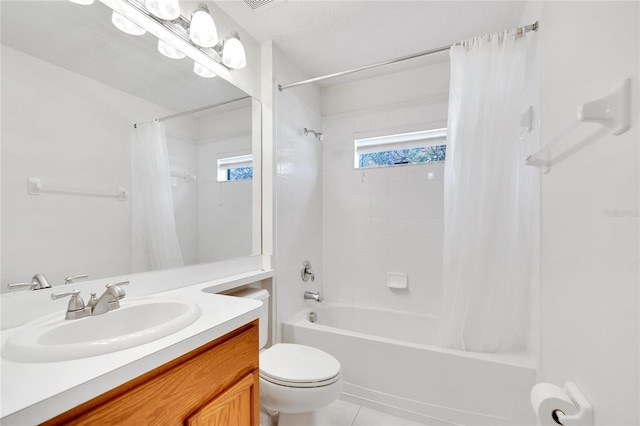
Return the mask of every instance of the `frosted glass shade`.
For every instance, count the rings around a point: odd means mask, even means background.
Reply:
[[[246,57],[244,47],[239,38],[237,34],[233,34],[225,40],[224,45],[222,58],[223,64],[230,68],[237,69],[242,68],[246,66]]]
[[[70,0],[71,2],[82,5],[89,5],[93,4],[94,0]]]
[[[133,35],[142,35],[146,33],[146,30],[114,11],[112,14],[112,22],[117,28],[126,33]]]
[[[216,77],[216,74],[207,68],[197,62],[194,62],[194,72],[198,75],[205,78],[211,78]]]
[[[178,0],[145,0],[145,5],[148,11],[154,15],[161,19],[168,20],[173,20],[177,19],[180,15],[180,11],[179,4]]]
[[[203,47],[214,47],[218,42],[217,30],[214,22],[206,7],[198,9],[196,12],[194,12],[191,19],[189,35],[192,41],[196,44]]]
[[[168,44],[162,40],[158,40],[158,51],[167,57],[174,59],[180,59],[185,57],[185,54],[179,51],[179,50]]]

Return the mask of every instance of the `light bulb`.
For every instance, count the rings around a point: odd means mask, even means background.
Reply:
[[[158,39],[158,51],[167,57],[174,59],[180,59],[185,57],[185,54],[180,51],[162,40]]]
[[[114,11],[112,14],[112,22],[117,28],[126,33],[133,35],[142,35],[146,33],[146,30],[131,21]]]
[[[192,41],[202,47],[214,47],[218,42],[217,29],[206,5],[201,3],[198,10],[193,13],[191,18],[189,35]]]
[[[70,0],[71,2],[82,5],[89,5],[93,4],[94,0]]]
[[[194,62],[194,72],[198,75],[205,78],[211,78],[216,77],[216,74],[204,66],[197,62]]]
[[[145,0],[145,5],[148,11],[159,18],[165,20],[173,20],[177,19],[180,15],[180,11],[179,4],[178,0]]]
[[[234,33],[225,39],[222,56],[223,64],[231,68],[236,69],[242,68],[246,66],[246,56],[243,44],[241,42],[237,33]]]

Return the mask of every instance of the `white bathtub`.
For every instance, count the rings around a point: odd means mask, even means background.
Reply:
[[[431,346],[437,330],[438,317],[397,311],[365,308],[323,302],[310,309],[300,312],[284,324],[284,341],[317,347],[335,356],[341,363],[345,385],[342,399],[431,424],[485,425],[534,425],[535,418],[529,402],[529,393],[535,382],[535,370],[525,358],[516,354],[482,354],[451,350]],[[317,313],[317,322],[311,323],[308,318],[311,311]]]

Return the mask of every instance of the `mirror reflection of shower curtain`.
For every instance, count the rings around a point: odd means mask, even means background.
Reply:
[[[521,114],[531,103],[531,99],[525,99],[531,72],[538,72],[536,64],[530,69],[532,57],[537,64],[537,35],[533,32],[517,38],[507,32],[466,41],[466,45],[452,47],[447,156],[445,166],[445,218],[443,262],[444,302],[437,342],[440,346],[476,352],[497,352],[517,347],[526,348],[530,326],[532,263],[535,258],[535,226],[531,220],[533,206],[538,209],[536,197],[538,175],[525,165],[520,129]]]
[[[170,174],[168,151],[164,125],[155,119],[154,121],[135,124],[132,136],[132,223],[133,245],[133,272],[171,268],[184,266],[181,250],[177,237]]]

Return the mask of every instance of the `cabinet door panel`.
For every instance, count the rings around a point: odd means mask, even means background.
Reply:
[[[220,395],[202,407],[185,421],[185,426],[235,426],[256,425],[258,422],[258,416],[254,409],[257,404],[259,374],[255,372],[246,376]]]

